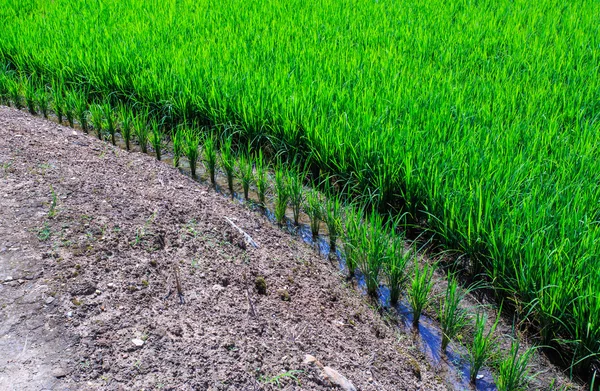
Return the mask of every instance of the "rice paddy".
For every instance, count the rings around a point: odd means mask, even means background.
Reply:
[[[421,281],[409,283],[388,258],[407,256],[402,248],[390,253],[390,235],[405,226],[420,226],[447,248],[463,255],[461,268],[473,279],[489,281],[498,300],[508,299],[520,319],[537,331],[540,343],[558,349],[566,366],[590,378],[600,350],[600,276],[599,180],[600,54],[600,6],[589,0],[566,3],[550,0],[536,2],[516,1],[398,2],[360,0],[304,2],[297,1],[249,3],[236,0],[214,4],[206,1],[104,0],[93,2],[57,0],[53,2],[5,0],[0,12],[4,25],[0,33],[0,99],[19,108],[26,107],[31,113],[54,111],[60,122],[77,120],[85,131],[90,123],[99,138],[114,140],[117,124],[113,113],[127,106],[128,118],[119,128],[131,133],[145,153],[150,144],[158,160],[172,130],[183,127],[180,153],[195,163],[202,157],[214,185],[217,163],[223,163],[231,183],[236,172],[228,143],[255,151],[256,185],[264,203],[267,181],[263,157],[308,170],[314,183],[331,180],[336,197],[360,202],[365,215],[352,210],[340,217],[340,205],[327,217],[311,192],[316,233],[322,218],[343,229],[343,250],[351,275],[357,268],[365,275],[369,293],[374,295],[385,274],[399,278],[419,302],[427,303],[429,269],[414,268]],[[276,219],[282,224],[291,199],[300,206],[304,200],[287,168],[275,169]],[[200,140],[199,128],[213,130]],[[393,213],[393,225],[381,217]],[[406,258],[398,261],[406,271]]]

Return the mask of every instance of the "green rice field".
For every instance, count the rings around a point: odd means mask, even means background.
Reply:
[[[558,347],[567,366],[588,376],[600,351],[600,5],[597,1],[517,0],[405,0],[227,1],[189,0],[0,0],[0,82],[15,79],[86,93],[87,100],[129,104],[134,111],[149,110],[171,126],[193,122],[235,135],[237,142],[250,142],[269,156],[309,165],[323,176],[332,176],[353,199],[365,199],[381,211],[406,215],[406,222],[430,230],[446,247],[463,255],[473,276],[484,274],[496,289],[497,298],[508,298],[518,318],[533,326],[540,344]]]

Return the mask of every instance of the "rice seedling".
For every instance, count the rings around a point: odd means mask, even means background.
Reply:
[[[199,152],[201,138],[199,132],[195,129],[188,129],[184,130],[180,130],[182,133],[182,152],[187,158],[189,162],[192,177],[197,179],[196,169],[200,151]]]
[[[115,120],[113,110],[110,102],[106,101],[101,105],[105,121],[107,133],[110,135],[112,145],[116,145],[116,140],[115,136],[116,132]]]
[[[323,218],[326,224],[329,235],[329,243],[331,253],[336,253],[336,244],[338,237],[342,231],[343,227],[342,222],[342,215],[341,217],[342,207],[339,198],[332,196],[325,203],[323,214]]]
[[[42,114],[44,118],[48,119],[49,107],[49,103],[50,105],[47,89],[45,85],[41,85],[37,90],[36,97],[36,101],[37,99],[39,109]]]
[[[498,391],[524,391],[530,388],[528,386],[533,377],[529,372],[528,365],[532,355],[536,349],[535,347],[530,347],[526,349],[521,353],[519,352],[520,348],[520,344],[518,339],[514,339],[511,344],[509,354],[500,361],[497,370],[495,377],[496,385]]]
[[[122,137],[125,142],[126,150],[129,151],[132,138],[133,134],[132,127],[133,129],[133,114],[130,108],[124,104],[120,104],[119,107],[118,117],[120,120],[120,132]]]
[[[19,110],[23,108],[23,105],[21,95],[21,85],[18,81],[13,79],[9,84],[9,93],[14,106],[16,108]]]
[[[216,170],[217,162],[216,143],[214,135],[212,133],[206,135],[203,140],[203,160],[207,170],[208,170],[211,183],[216,188]]]
[[[387,249],[386,264],[385,262],[384,268],[387,279],[387,283],[390,293],[390,303],[395,306],[398,302],[401,294],[407,286],[410,279],[407,269],[408,264],[410,260],[416,257],[416,251],[412,250],[406,251],[404,248],[404,237],[393,235],[390,239]]]
[[[418,328],[419,321],[423,310],[429,303],[430,298],[429,295],[433,286],[433,274],[436,266],[425,263],[422,268],[419,265],[418,258],[414,256],[414,266],[412,280],[409,291],[409,303],[411,306],[413,313],[413,328]]]
[[[440,323],[442,334],[441,349],[441,353],[444,354],[449,343],[453,339],[468,325],[469,319],[467,311],[461,307],[461,302],[472,289],[471,288],[461,289],[455,276],[450,275],[444,298],[440,303],[438,311],[438,318]]]
[[[249,189],[254,177],[253,167],[250,158],[250,147],[249,145],[246,152],[239,155],[238,163],[237,176],[242,185],[244,196],[244,200],[247,201],[249,200]]]
[[[92,125],[97,135],[98,139],[102,140],[103,136],[104,111],[100,104],[92,104],[89,109]]]
[[[343,251],[346,264],[350,278],[354,276],[359,261],[360,253],[362,223],[361,214],[351,205],[347,207],[346,206]]]
[[[220,153],[221,165],[226,175],[229,190],[232,200],[235,195],[233,184],[235,165],[235,158],[233,154],[232,145],[232,137],[228,136],[221,144]]]
[[[274,212],[276,221],[280,225],[284,225],[285,222],[286,212],[289,200],[289,193],[286,172],[282,169],[275,169],[275,208]]]
[[[52,106],[55,113],[57,117],[59,125],[63,123],[64,107],[64,103],[63,86],[60,81],[54,79],[52,85],[52,94],[53,102]]]
[[[65,95],[64,104],[65,114],[68,123],[70,127],[74,127],[74,120],[77,103],[77,93],[72,90],[66,90]]]
[[[88,100],[87,95],[84,90],[73,94],[74,106],[74,110],[78,121],[81,128],[85,133],[89,133],[88,114],[89,116],[88,109]]]
[[[497,341],[493,334],[498,324],[499,316],[492,326],[486,331],[487,315],[483,312],[480,313],[476,314],[473,337],[473,341],[467,348],[467,360],[469,364],[470,372],[470,380],[471,384],[475,385],[479,371],[496,353],[497,347]]]
[[[149,141],[156,154],[156,159],[160,161],[161,157],[162,150],[164,146],[164,138],[163,133],[157,120],[153,118],[150,122],[151,131],[149,135]]]
[[[323,201],[320,196],[318,192],[314,190],[309,190],[306,194],[304,205],[304,209],[308,216],[309,215],[311,232],[313,237],[314,238],[318,237],[320,229],[321,220],[323,217],[324,212],[323,209]]]
[[[358,227],[359,238],[359,245],[354,249],[358,252],[357,265],[364,277],[367,290],[367,294],[373,297],[377,297],[380,280],[380,274],[382,266],[386,260],[389,241],[389,236],[382,217],[373,211],[368,216],[364,224]]]
[[[0,72],[0,104],[5,104],[10,107],[10,88],[11,78],[9,78],[8,73],[4,68]]]
[[[293,221],[296,226],[299,222],[299,216],[301,208],[304,202],[304,191],[303,187],[302,178],[298,173],[292,170],[287,170],[287,179],[286,181],[288,185],[289,201],[293,214]]]
[[[173,131],[171,136],[172,140],[173,150],[173,163],[174,167],[179,167],[180,159],[183,154],[184,156],[183,150],[184,152],[184,135],[185,131],[181,128],[177,128],[177,129]]]
[[[150,132],[148,124],[148,117],[147,112],[142,112],[135,116],[133,122],[133,130],[134,134],[143,153],[148,153],[148,145],[150,136]]]
[[[264,207],[265,205],[266,195],[268,188],[268,173],[267,166],[264,161],[262,150],[259,150],[255,160],[255,168],[254,179],[260,204]]]
[[[35,79],[35,75],[31,75],[30,77],[24,77],[22,81],[25,99],[28,110],[30,114],[35,115],[37,114],[36,105],[37,107],[37,92],[38,88]]]

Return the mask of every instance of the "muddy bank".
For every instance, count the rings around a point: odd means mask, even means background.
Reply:
[[[30,258],[39,269],[37,278],[48,287],[30,299],[43,308],[44,316],[54,320],[52,330],[59,330],[55,343],[41,341],[42,350],[34,357],[40,363],[58,363],[63,373],[48,371],[48,378],[66,389],[173,389],[252,390],[280,388],[316,390],[329,388],[317,369],[302,363],[305,354],[312,354],[350,379],[360,390],[445,389],[440,375],[429,364],[411,339],[389,323],[351,287],[345,286],[336,265],[328,263],[298,237],[290,236],[274,227],[267,218],[223,197],[151,157],[137,153],[129,153],[62,126],[4,107],[0,108],[0,190],[3,194],[2,229],[15,235],[9,246],[22,248],[26,243]],[[3,283],[2,340],[12,330],[41,314],[40,309],[22,314],[17,325],[11,325],[6,315],[16,304],[5,298],[21,288]],[[226,221],[226,216],[258,242],[258,249],[247,244],[242,235]],[[6,258],[1,258],[3,281],[7,276]],[[180,305],[178,285],[186,303]],[[35,208],[23,208],[30,201]]]

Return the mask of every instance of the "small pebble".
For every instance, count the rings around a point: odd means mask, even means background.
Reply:
[[[4,280],[4,282],[9,282],[13,280],[13,277],[11,276],[7,276]]]
[[[71,316],[72,318],[72,312],[70,311],[68,312],[67,312],[66,316],[70,318]]]
[[[113,283],[108,283],[107,286],[109,289],[115,289],[115,284]]]
[[[142,339],[136,338],[131,340],[134,345],[140,347],[144,345],[144,341]]]
[[[51,297],[48,297],[45,301],[45,303],[49,305],[50,304],[55,300],[55,298],[50,296]]]
[[[477,380],[480,380],[484,378],[484,375],[480,374],[479,373],[476,377]]]

